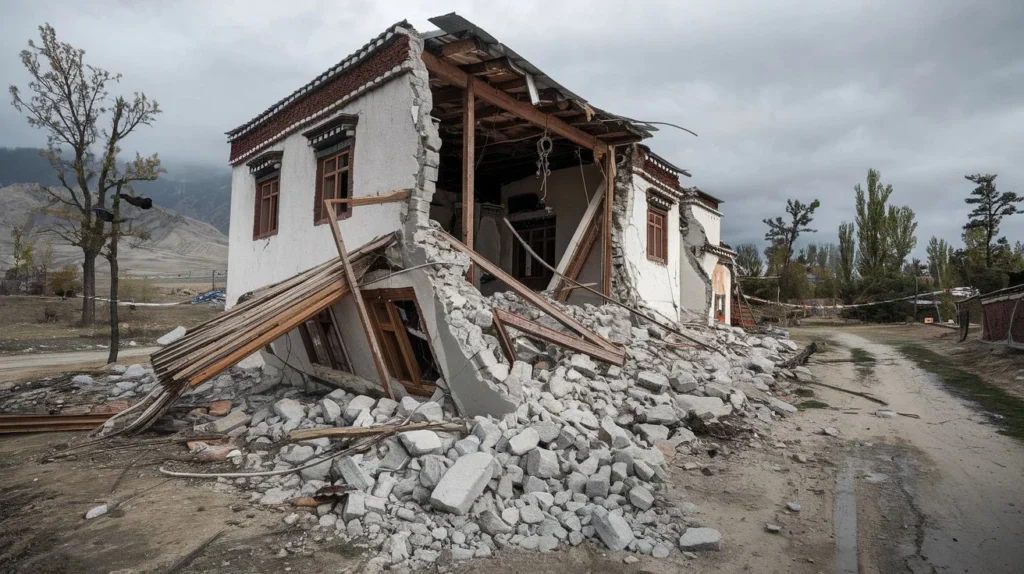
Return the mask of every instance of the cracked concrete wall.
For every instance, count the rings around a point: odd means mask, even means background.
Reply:
[[[681,291],[680,295],[683,306],[690,310],[701,313],[710,323],[713,295],[711,275],[705,269],[704,259],[707,255],[702,252],[707,242],[707,235],[703,226],[694,213],[694,205],[683,203],[681,207],[680,231],[682,240],[682,256],[679,260],[681,281]]]

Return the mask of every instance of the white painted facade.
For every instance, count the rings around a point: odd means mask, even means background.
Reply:
[[[672,320],[680,320],[683,305],[680,299],[681,283],[680,269],[678,263],[681,244],[679,229],[680,221],[680,210],[678,202],[673,202],[669,208],[665,232],[667,236],[667,262],[663,264],[648,258],[648,244],[647,221],[648,206],[647,193],[651,188],[662,196],[672,197],[667,191],[635,173],[632,177],[632,187],[627,207],[627,224],[623,225],[624,235],[621,240],[625,255],[625,264],[629,274],[633,279],[633,286],[639,298],[654,310]]]
[[[254,241],[252,234],[255,205],[255,180],[244,162],[233,167],[232,179],[227,290],[227,307],[232,306],[243,293],[278,282],[337,256],[337,251],[329,226],[313,224],[316,165],[315,151],[301,133],[294,133],[265,151],[284,151],[280,170],[278,228],[276,235]],[[419,136],[416,128],[413,96],[406,75],[400,74],[382,86],[338,109],[338,113],[358,116],[354,148],[352,197],[380,195],[394,190],[414,188],[420,167],[416,155]],[[403,202],[354,207],[352,215],[339,223],[347,248],[354,249],[382,235],[396,231],[402,226],[402,214],[407,208]],[[325,123],[338,114],[332,114],[319,123]]]

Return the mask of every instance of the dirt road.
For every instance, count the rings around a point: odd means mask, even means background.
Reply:
[[[806,410],[807,423],[838,428],[847,441],[838,470],[838,490],[834,526],[837,540],[839,572],[937,572],[1020,573],[1024,557],[1024,442],[999,433],[992,416],[970,402],[971,397],[952,392],[941,377],[922,368],[905,347],[871,341],[854,332],[804,330],[800,336],[829,340],[834,343],[828,351],[815,357],[811,369],[823,382],[875,395],[889,403],[888,408],[845,393],[816,388],[817,399],[833,408]],[[919,416],[878,417],[875,412],[882,408]],[[956,367],[937,360],[928,368],[947,374]],[[855,514],[844,509],[844,502],[857,508]]]
[[[0,382],[7,381],[20,380],[28,377],[70,371],[75,368],[82,369],[98,368],[106,364],[109,351],[85,351],[58,353],[45,353],[21,355],[11,355],[0,357]],[[145,361],[160,347],[138,347],[119,350],[119,362],[128,362],[133,359],[137,362]]]

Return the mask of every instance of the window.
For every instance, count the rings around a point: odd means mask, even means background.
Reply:
[[[327,217],[323,204],[324,200],[347,198],[351,197],[352,181],[352,146],[349,140],[341,150],[331,148],[318,154],[317,165],[317,184],[314,211],[316,224],[327,223]],[[346,204],[334,205],[336,219],[341,219],[351,215],[351,207]]]
[[[284,152],[278,151],[268,151],[247,163],[250,173],[254,177],[255,183],[253,240],[262,239],[276,234],[278,230],[280,171]]]
[[[647,221],[647,256],[649,260],[662,264],[667,264],[667,234],[666,230],[667,218],[667,212],[649,205],[648,204]]]
[[[276,234],[278,230],[279,192],[279,177],[275,175],[268,178],[257,181],[256,186],[255,218],[254,225],[254,239],[263,239]]]
[[[517,232],[531,249],[547,263],[553,267],[557,264],[555,251],[556,245],[556,217],[545,217],[520,221],[513,224]],[[515,277],[533,289],[545,289],[552,275],[551,271],[542,265],[526,251],[522,244],[517,241],[514,245],[513,252],[513,268]]]
[[[326,309],[299,326],[299,332],[307,351],[310,362],[334,369],[351,372],[351,368],[330,310]]]
[[[389,374],[403,385],[409,393],[429,397],[435,390],[434,381],[441,376],[435,362],[428,337],[420,318],[420,312],[412,289],[379,289],[362,292],[376,337],[380,345]]]

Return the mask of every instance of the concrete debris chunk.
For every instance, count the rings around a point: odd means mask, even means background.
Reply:
[[[431,454],[435,454],[440,452],[442,447],[441,440],[435,432],[428,430],[417,430],[404,432],[399,434],[399,438],[403,445],[410,455],[416,457]]]
[[[182,338],[186,333],[186,328],[182,326],[179,326],[162,336],[156,340],[157,345],[164,346],[168,345]]]
[[[516,456],[521,456],[529,452],[538,446],[540,439],[538,432],[533,427],[528,427],[515,436],[510,439],[508,444],[510,453]]]
[[[643,371],[638,374],[636,379],[637,385],[650,391],[655,394],[659,394],[668,390],[669,386],[669,379],[664,375],[651,371]]]
[[[634,539],[633,531],[622,515],[611,513],[602,507],[598,507],[594,510],[592,523],[598,536],[611,551],[619,551],[625,549]]]
[[[455,463],[446,473],[430,495],[429,502],[435,508],[460,515],[466,514],[472,505],[483,492],[493,474],[492,466],[495,458],[488,453],[476,452],[459,458]]]
[[[716,529],[706,528],[688,528],[679,540],[679,549],[685,552],[708,551],[719,551],[721,547],[721,535]]]
[[[301,421],[306,415],[305,409],[301,403],[289,398],[285,398],[276,402],[273,407],[274,413],[287,421]]]
[[[570,363],[572,368],[584,376],[591,379],[597,376],[598,372],[598,366],[588,355],[577,353],[572,356]]]
[[[557,454],[549,449],[537,448],[531,449],[527,455],[526,472],[531,476],[541,478],[553,478],[560,475],[560,467]]]
[[[613,448],[618,449],[628,447],[632,442],[632,438],[630,434],[619,426],[609,417],[604,417],[600,422],[600,439],[608,444]]]
[[[769,407],[778,414],[789,415],[798,412],[798,410],[795,406],[774,397],[769,397]]]
[[[376,401],[374,398],[364,395],[360,395],[353,398],[345,407],[344,412],[344,416],[347,421],[352,422],[358,418],[362,412],[369,412],[373,407]]]

